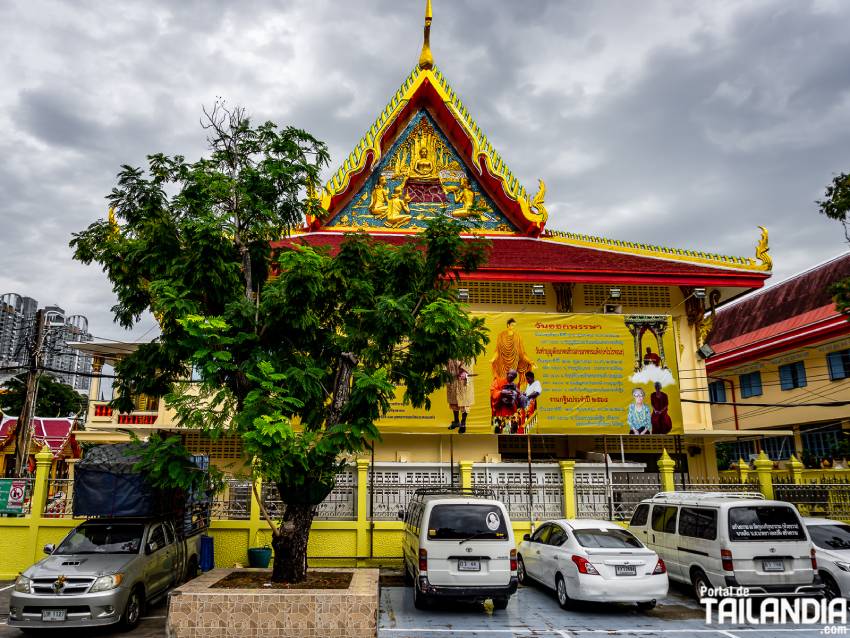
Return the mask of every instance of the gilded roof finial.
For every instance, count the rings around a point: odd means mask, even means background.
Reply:
[[[426,0],[424,35],[424,39],[421,53],[418,64],[419,68],[425,70],[433,68],[434,62],[433,56],[430,47],[430,29],[432,21],[432,5],[431,0]]]

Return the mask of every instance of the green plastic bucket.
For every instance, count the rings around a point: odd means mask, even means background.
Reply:
[[[249,548],[248,551],[249,566],[255,568],[266,568],[268,567],[272,557],[272,549],[268,547],[264,547],[260,548]]]

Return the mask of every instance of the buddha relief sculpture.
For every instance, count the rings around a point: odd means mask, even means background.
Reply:
[[[389,194],[389,190],[385,176],[380,176],[375,186],[372,191],[368,209],[371,214],[377,217],[382,218],[386,217],[388,212]]]
[[[420,147],[419,152],[419,158],[413,163],[412,170],[408,173],[412,177],[424,179],[437,177],[435,162],[430,159],[427,147]]]
[[[396,187],[393,192],[393,196],[388,200],[387,213],[385,219],[385,225],[394,228],[402,226],[410,222],[411,219],[409,202],[410,198],[404,191],[404,186],[403,184]]]
[[[476,195],[467,178],[461,178],[459,186],[449,186],[445,188],[446,192],[454,194],[454,202],[460,205],[460,208],[453,210],[450,214],[456,218],[480,217],[481,211],[475,210],[475,201]]]

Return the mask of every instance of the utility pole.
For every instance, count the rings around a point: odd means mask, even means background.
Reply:
[[[27,474],[27,463],[32,437],[32,420],[35,410],[39,379],[43,363],[43,350],[45,322],[43,308],[36,311],[34,338],[29,351],[25,399],[18,420],[16,432],[16,458],[15,475],[20,478]]]

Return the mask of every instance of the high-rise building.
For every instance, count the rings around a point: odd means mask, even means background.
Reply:
[[[81,392],[87,392],[90,384],[91,356],[68,346],[69,342],[91,341],[93,337],[88,331],[88,319],[81,315],[66,315],[62,307],[46,306],[44,313],[45,320],[43,348],[44,352],[43,365],[51,376]],[[0,295],[0,382],[23,372],[35,335],[35,323],[38,301],[12,293]]]

